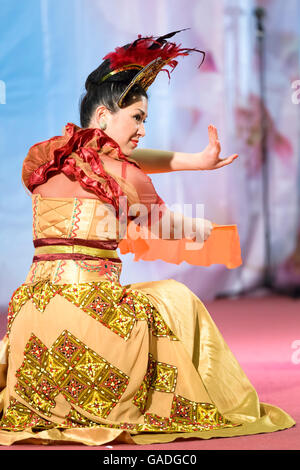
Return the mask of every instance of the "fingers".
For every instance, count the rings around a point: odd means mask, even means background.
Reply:
[[[221,150],[221,145],[219,140],[218,139],[218,133],[216,128],[212,125],[211,124],[208,128],[209,141],[209,145],[213,147],[219,154]]]
[[[209,141],[212,143],[215,143],[216,139],[218,142],[218,133],[216,127],[212,125],[209,125],[208,128]]]
[[[231,163],[236,159],[238,158],[238,154],[234,154],[229,157],[225,159],[224,159],[217,164],[216,167],[216,168],[220,168],[227,165]]]
[[[215,126],[211,124],[208,127],[209,143],[217,147],[216,151],[217,149],[218,154],[220,153],[221,149],[221,147],[220,142],[218,138],[218,134],[217,130]],[[237,158],[238,158],[238,154],[234,154],[229,157],[220,161],[220,162],[216,164],[215,168],[220,168],[227,165],[231,163]]]

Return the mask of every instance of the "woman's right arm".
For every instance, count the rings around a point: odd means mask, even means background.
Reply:
[[[151,231],[155,232],[159,238],[170,240],[177,240],[182,238],[186,238],[200,243],[206,241],[210,235],[213,227],[211,222],[206,219],[187,217],[180,213],[171,211],[167,208],[162,216],[157,223],[151,226]]]

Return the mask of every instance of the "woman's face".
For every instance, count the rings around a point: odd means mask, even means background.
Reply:
[[[147,115],[148,101],[146,97],[142,96],[138,99],[140,100],[124,108],[120,108],[117,112],[112,113],[103,106],[99,106],[96,110],[96,115],[94,123],[98,123],[94,127],[100,127],[100,120],[104,121],[107,126],[104,132],[116,142],[117,142],[120,147],[123,154],[129,157],[133,151],[137,146],[140,138],[145,137],[145,130],[144,125]]]

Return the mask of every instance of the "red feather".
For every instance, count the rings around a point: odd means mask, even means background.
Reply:
[[[164,41],[163,45],[153,37],[142,38],[139,34],[139,39],[138,39],[127,47],[117,47],[114,52],[109,53],[103,58],[104,60],[108,59],[110,62],[110,68],[114,70],[128,64],[137,64],[144,67],[152,61],[159,57],[164,61],[175,58],[179,56],[187,56],[189,49],[181,49],[180,46],[170,42]],[[178,61],[172,60],[167,64],[173,69],[176,67]]]

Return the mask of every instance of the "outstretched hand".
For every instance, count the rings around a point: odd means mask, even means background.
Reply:
[[[221,151],[221,147],[220,142],[218,139],[218,135],[216,127],[211,124],[208,128],[209,142],[206,148],[201,152],[193,154],[195,169],[202,170],[212,170],[217,169],[232,163],[238,156],[238,154],[234,154],[224,159],[220,159],[219,156]]]

